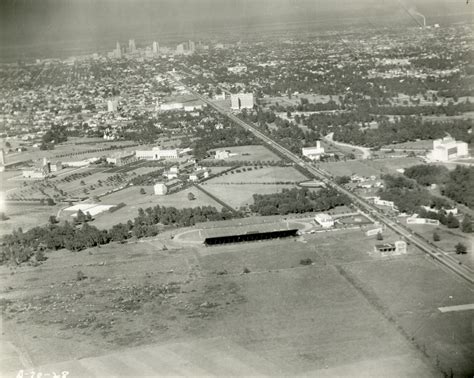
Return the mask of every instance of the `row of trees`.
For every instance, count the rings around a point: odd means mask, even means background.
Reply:
[[[179,209],[172,207],[165,207],[157,206],[146,210],[140,209],[134,221],[130,220],[126,223],[120,223],[107,230],[101,230],[87,223],[88,217],[84,215],[82,226],[74,225],[66,221],[63,225],[52,222],[48,225],[35,227],[24,233],[21,228],[3,237],[2,244],[3,248],[0,252],[0,265],[10,262],[18,264],[28,261],[39,252],[45,249],[54,250],[65,248],[71,251],[77,251],[111,242],[122,242],[132,237],[139,238],[158,235],[159,224],[166,226],[191,226],[198,222],[223,220],[243,216],[237,212],[232,212],[224,208],[221,212],[213,207],[202,207]]]
[[[285,215],[291,213],[301,213],[315,211],[326,211],[335,208],[336,206],[349,205],[351,201],[346,195],[342,194],[333,188],[324,188],[316,192],[305,188],[294,188],[290,189],[283,189],[281,193],[268,194],[264,195],[258,194],[253,194],[254,204],[250,206],[251,211],[264,215]]]

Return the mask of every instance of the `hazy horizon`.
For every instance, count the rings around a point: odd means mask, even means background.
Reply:
[[[416,25],[421,20],[411,16],[418,12],[426,15],[428,23],[440,22],[447,17],[466,22],[472,21],[473,7],[462,0],[357,0],[353,1],[331,0],[130,0],[16,0],[8,0],[0,2],[0,46],[3,60],[8,55],[22,55],[32,48],[43,48],[51,51],[64,49],[70,51],[85,49],[104,48],[109,45],[113,49],[112,41],[134,38],[139,42],[154,40],[162,42],[191,38],[198,39],[213,36],[217,39],[226,36],[243,37],[251,35],[252,31],[269,25],[293,26],[299,24],[310,29],[336,27],[349,20],[361,25],[378,26]]]

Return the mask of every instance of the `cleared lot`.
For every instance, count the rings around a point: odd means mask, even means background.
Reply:
[[[391,376],[438,376],[452,367],[457,375],[472,370],[472,336],[469,332],[470,320],[466,311],[439,315],[438,307],[461,304],[472,299],[472,290],[416,251],[396,258],[382,259],[370,255],[367,251],[376,240],[368,240],[359,230],[318,234],[304,238],[229,245],[222,247],[188,247],[170,239],[170,232],[137,243],[113,244],[76,253],[56,252],[39,268],[25,267],[12,271],[1,267],[0,285],[8,289],[3,291],[4,342],[12,342],[37,366],[122,351],[104,358],[80,360],[81,369],[102,367],[97,376],[116,371],[119,364],[128,375],[187,372],[192,367],[199,372],[229,374],[238,370],[270,375],[314,375],[382,373]],[[155,343],[161,344],[140,350],[126,348]],[[301,266],[300,259],[310,258],[315,265]],[[88,278],[77,280],[76,273],[80,270]],[[20,343],[17,334],[25,335]],[[250,272],[242,275],[245,266]]]

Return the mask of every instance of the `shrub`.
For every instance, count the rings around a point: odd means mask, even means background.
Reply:
[[[301,259],[300,262],[301,265],[311,265],[312,263],[312,259],[308,258],[304,258],[306,259]]]
[[[459,243],[455,245],[455,250],[456,254],[466,254],[467,252],[467,248],[464,244],[460,243]]]

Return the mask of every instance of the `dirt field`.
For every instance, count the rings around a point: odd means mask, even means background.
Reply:
[[[7,353],[3,358],[2,370],[16,373],[23,366],[47,365],[43,369],[62,369],[97,377],[117,371],[131,376],[146,373],[150,375],[164,374],[185,375],[191,371],[202,374],[239,375],[247,373],[273,375],[365,375],[371,372],[377,376],[442,376],[437,364],[445,370],[453,366],[455,374],[472,371],[472,335],[467,312],[440,314],[437,307],[472,302],[472,290],[416,251],[410,249],[408,255],[389,258],[379,258],[368,253],[375,241],[358,230],[317,234],[302,238],[229,245],[221,247],[186,247],[171,239],[168,231],[151,240],[121,245],[114,244],[77,253],[62,251],[49,254],[49,259],[40,267],[0,268],[0,286],[2,290],[3,324],[2,344]],[[301,266],[300,259],[311,258],[313,265]],[[77,271],[82,271],[86,278],[77,280]],[[245,266],[251,271],[242,275]],[[144,349],[129,348],[150,345]]]

